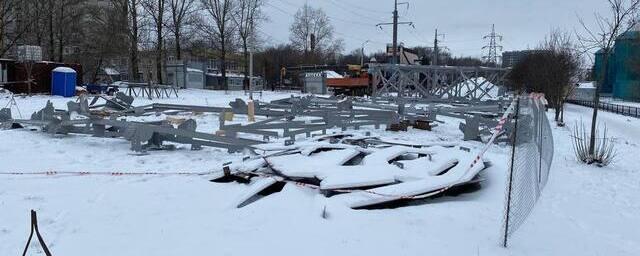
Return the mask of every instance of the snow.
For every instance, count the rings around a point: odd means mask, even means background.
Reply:
[[[254,196],[261,191],[276,183],[278,181],[277,179],[268,177],[270,178],[262,178],[255,180],[253,180],[251,185],[250,186],[251,188],[246,191],[237,201],[237,207],[239,208],[246,204],[248,200]]]
[[[494,99],[498,98],[499,94],[499,87],[486,80],[486,78],[482,77],[476,77],[474,78],[470,78],[474,81],[465,81],[460,83],[460,96],[464,96],[469,93],[478,97],[482,94],[484,94],[486,90],[488,92],[480,98],[483,99]],[[480,85],[481,90],[472,91],[476,86],[474,82]]]
[[[243,78],[244,76],[245,75],[238,73],[234,73],[228,72],[225,74],[227,78]],[[213,73],[210,72],[205,74],[208,76],[216,77],[220,77],[223,75],[219,72],[217,72]]]
[[[592,255],[636,255],[640,250],[640,237],[637,232],[640,227],[640,173],[636,161],[640,143],[640,120],[602,111],[598,115],[600,124],[607,126],[609,134],[615,138],[617,158],[613,164],[604,168],[583,165],[577,162],[571,148],[570,130],[577,123],[583,122],[589,128],[592,109],[574,105],[566,105],[565,121],[569,127],[554,127],[554,137],[556,148],[549,181],[536,208],[525,223],[516,234],[511,247],[514,254],[522,255],[533,252],[539,255],[569,255],[573,254]]]
[[[193,68],[187,68],[187,72],[200,73],[204,73],[202,70]]]
[[[596,83],[592,81],[590,82],[581,82],[577,83],[577,87],[580,88],[591,89],[595,89],[595,84],[593,83]]]
[[[620,105],[632,107],[640,108],[640,102],[626,101],[625,100],[608,97],[603,97],[599,100],[602,102],[607,103]]]
[[[326,78],[343,78],[345,77],[341,75],[336,72],[331,70],[324,71],[325,75],[326,73]]]
[[[464,183],[472,180],[484,167],[481,162],[469,168],[468,163],[472,162],[475,155],[467,154],[466,158],[462,152],[453,150],[447,150],[442,153],[448,157],[453,157],[458,164],[446,173],[438,176],[432,176],[417,180],[369,190],[374,193],[363,192],[357,193],[352,193],[344,195],[344,200],[348,202],[351,207],[360,207],[369,205],[375,203],[380,203],[395,200],[395,198],[387,195],[401,196],[406,197],[417,196],[451,186],[460,183]]]
[[[120,72],[117,70],[113,68],[107,67],[103,68],[103,69],[105,73],[106,74],[111,76],[120,75]]]
[[[52,72],[67,73],[75,73],[77,72],[73,69],[68,67],[58,67],[54,69],[53,68]]]
[[[636,255],[640,250],[640,199],[640,172],[635,161],[640,143],[640,120],[603,112],[599,114],[600,122],[606,124],[617,145],[618,158],[611,166],[600,168],[578,164],[571,148],[569,129],[577,122],[590,120],[591,109],[567,104],[565,120],[569,127],[553,127],[556,150],[549,180],[540,200],[528,219],[512,238],[508,249],[501,248],[499,239],[502,219],[509,147],[502,145],[493,146],[484,156],[493,164],[483,171],[482,190],[471,193],[416,202],[402,208],[378,210],[351,210],[337,197],[328,198],[311,189],[288,184],[279,192],[256,201],[242,208],[236,208],[238,200],[271,182],[264,181],[247,185],[211,183],[208,176],[0,176],[0,255],[16,255],[22,252],[29,233],[29,209],[38,211],[40,232],[54,255],[271,255],[276,254],[341,255]],[[143,156],[131,155],[127,141],[74,135],[56,136],[25,130],[0,130],[1,171],[122,171],[195,172],[220,170],[223,163],[241,159],[242,155],[211,148],[193,152],[181,145],[174,151],[155,151]],[[361,133],[369,132],[386,140],[428,144],[451,143],[471,149],[474,154],[484,146],[478,142],[464,142],[456,119],[442,117],[444,122],[430,132],[418,130],[397,133],[363,127]],[[154,100],[153,102],[214,106],[225,106],[236,98],[248,99],[242,92],[218,92],[198,90],[181,90],[179,98]],[[22,115],[27,117],[50,100],[58,109],[66,109],[67,98],[39,95],[15,98]],[[310,154],[316,160],[297,163],[301,167],[325,160],[337,164],[354,152],[347,149]],[[213,132],[218,128],[217,114],[203,114],[195,117],[200,131]],[[435,163],[443,166],[458,157],[439,148],[432,148]],[[405,164],[406,177],[416,173],[421,161],[429,161],[424,157]],[[290,96],[283,93],[263,92],[263,100],[267,101]],[[151,100],[136,98],[134,105],[150,104]],[[10,96],[0,94],[0,106],[6,105]],[[261,159],[250,160],[256,167],[264,164]],[[282,141],[275,141],[269,148],[275,148]],[[33,245],[31,255],[39,248]],[[235,116],[242,121],[247,117]],[[452,152],[462,151],[451,147]]]

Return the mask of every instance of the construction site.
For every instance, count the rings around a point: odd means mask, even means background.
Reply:
[[[640,242],[632,235],[640,222],[637,202],[638,172],[630,160],[640,140],[635,132],[640,126],[631,108],[599,107],[599,93],[616,89],[598,87],[600,80],[625,82],[625,90],[632,90],[633,83],[617,76],[633,66],[614,46],[589,53],[597,58],[592,71],[585,71],[576,49],[566,50],[565,37],[532,30],[535,25],[523,22],[515,30],[510,19],[457,22],[434,21],[422,13],[432,7],[423,2],[337,1],[258,0],[156,1],[119,0],[54,3],[8,0],[0,24],[0,184],[0,255],[191,255],[208,254],[237,255],[270,254],[343,255],[551,255],[586,254],[635,255],[640,249]],[[458,21],[487,6],[482,4],[470,3],[432,15]],[[614,113],[600,113],[598,119],[608,126],[594,128],[589,138],[583,120],[595,120],[598,108]],[[627,40],[636,30],[613,32],[622,48],[634,48]],[[544,42],[531,50],[524,26]],[[610,68],[606,56],[615,56],[615,65],[627,63],[623,70]],[[589,146],[598,153],[583,157]],[[513,9],[533,8],[513,2]],[[50,17],[35,10],[52,9]]]

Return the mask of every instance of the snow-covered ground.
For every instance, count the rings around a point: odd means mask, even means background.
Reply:
[[[257,255],[384,255],[637,255],[640,251],[640,201],[640,172],[633,162],[640,139],[640,120],[602,112],[600,120],[608,124],[610,134],[617,138],[618,160],[611,166],[604,168],[588,167],[577,163],[571,149],[568,128],[553,128],[556,152],[549,182],[535,210],[513,238],[509,249],[500,248],[500,234],[509,147],[503,145],[493,146],[485,156],[493,165],[485,171],[481,190],[456,197],[444,197],[397,209],[371,210],[352,210],[319,194],[315,190],[286,185],[282,192],[261,199],[246,207],[237,209],[234,204],[247,189],[246,185],[212,183],[201,177],[159,176],[139,177],[83,176],[0,176],[0,255],[17,255],[21,252],[29,233],[29,209],[38,210],[40,230],[54,255]],[[0,131],[0,171],[37,171],[58,170],[103,171],[206,171],[219,169],[224,162],[240,159],[241,155],[229,155],[225,150],[206,148],[201,151],[189,151],[187,146],[174,151],[156,151],[144,156],[131,156],[128,142],[115,139],[102,139],[76,135],[55,136],[24,130]],[[454,141],[477,152],[483,144],[476,142],[461,142],[462,136],[456,119],[445,119],[446,123],[434,128],[433,132],[414,130],[398,133],[369,129],[363,130],[390,139],[401,139],[419,142],[434,141]],[[245,94],[186,90],[181,92],[180,99],[166,99],[156,101],[196,105],[225,106],[236,97],[246,99]],[[56,107],[65,109],[68,99],[46,96],[16,98],[22,114],[27,117],[51,99]],[[581,119],[588,123],[589,109],[569,104],[565,117],[568,124]],[[213,132],[217,127],[217,115],[197,116],[200,130]],[[271,100],[289,96],[271,92],[263,94],[263,100]],[[142,105],[150,102],[137,98],[134,105]],[[7,99],[0,96],[0,105],[4,106]],[[329,218],[322,218],[324,208]]]
[[[515,255],[640,255],[640,192],[640,170],[637,156],[640,151],[640,119],[632,118],[605,112],[599,112],[599,123],[607,126],[609,134],[615,138],[617,157],[613,164],[604,168],[583,165],[577,162],[571,146],[570,129],[583,122],[586,127],[590,127],[592,108],[573,105],[566,105],[565,121],[568,126],[563,128],[554,127],[555,153],[550,178],[541,198],[533,212],[520,230],[516,232],[510,251]]]
[[[640,102],[627,101],[619,99],[607,97],[603,97],[602,99],[601,97],[601,102],[605,102],[607,103],[620,105],[633,107],[640,108]]]

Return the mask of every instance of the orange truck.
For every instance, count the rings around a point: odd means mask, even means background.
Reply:
[[[352,96],[361,96],[366,95],[370,86],[370,80],[368,75],[365,71],[358,77],[332,78],[327,78],[326,83],[327,87],[331,90],[337,95],[342,94]]]

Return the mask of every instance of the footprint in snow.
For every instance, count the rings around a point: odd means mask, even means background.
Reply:
[[[44,198],[39,196],[26,196],[25,195],[24,200],[40,202],[44,201]]]

